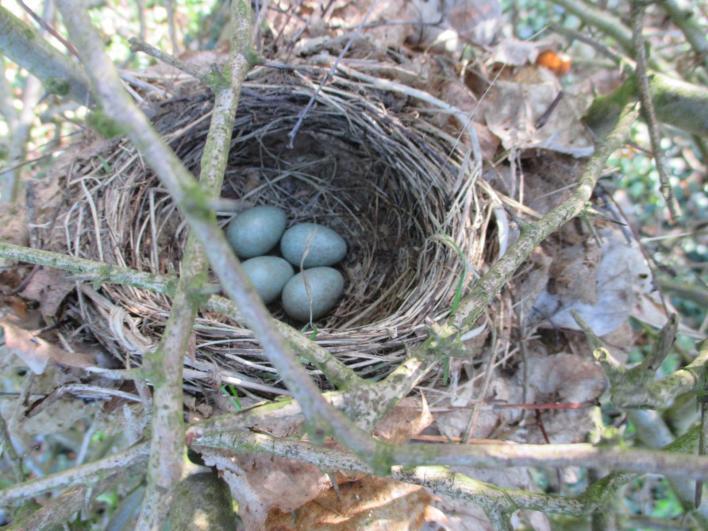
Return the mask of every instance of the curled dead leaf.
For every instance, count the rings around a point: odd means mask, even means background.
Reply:
[[[419,434],[426,428],[431,425],[434,420],[424,396],[420,398],[416,397],[408,397],[404,399],[386,415],[377,425],[374,434],[381,438],[394,443],[402,443]]]
[[[23,329],[6,321],[1,321],[0,326],[2,332],[3,346],[6,352],[17,356],[36,374],[42,374],[50,362],[66,366],[80,368],[87,368],[95,365],[95,361],[92,355],[79,352],[69,352],[58,347],[39,337],[37,333]]]
[[[407,484],[381,478],[367,476],[359,480],[339,485],[338,490],[330,489],[314,500],[303,506],[294,514],[274,510],[268,517],[266,528],[282,530],[339,529],[402,531],[421,528],[428,517],[432,496],[420,486]]]

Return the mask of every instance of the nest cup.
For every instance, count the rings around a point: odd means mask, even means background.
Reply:
[[[349,249],[345,260],[337,266],[345,278],[345,294],[332,312],[309,326],[309,336],[364,376],[386,372],[405,358],[405,349],[421,341],[431,323],[447,315],[471,257],[480,256],[482,239],[473,231],[470,212],[475,185],[461,168],[464,157],[457,139],[426,120],[408,97],[380,91],[347,77],[335,76],[316,96],[315,105],[302,115],[322,76],[322,69],[298,69],[294,72],[254,70],[243,88],[221,198],[218,220],[223,228],[237,211],[256,205],[274,205],[286,210],[289,225],[299,222],[317,222],[332,228],[345,238]],[[174,203],[131,144],[121,139],[85,160],[75,160],[66,176],[67,198],[58,218],[64,250],[71,254],[164,275],[176,273],[189,230]],[[83,285],[73,312],[111,352],[129,367],[158,343],[170,310],[170,298],[147,290],[104,283],[101,287]],[[278,379],[249,330],[222,315],[202,311],[197,318],[195,355],[188,358],[185,375],[191,387],[215,379],[236,384],[245,391],[261,395],[282,392]],[[153,122],[188,168],[197,176],[213,103],[210,95],[202,92],[162,102]],[[278,302],[269,306],[275,317],[288,322]]]

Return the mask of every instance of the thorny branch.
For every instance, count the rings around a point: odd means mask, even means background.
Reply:
[[[20,246],[0,241],[0,257],[63,270],[74,274],[73,280],[116,284],[139,288],[170,296],[174,296],[178,278],[173,276],[166,276],[141,272],[128,268],[80,258],[44,250]],[[274,325],[288,342],[298,356],[303,357],[322,371],[329,382],[340,390],[356,386],[362,381],[353,371],[326,350],[290,326],[280,321],[275,321]],[[237,322],[244,321],[234,302],[220,296],[212,295],[201,304],[204,309],[226,316]],[[211,288],[205,287],[203,292],[208,293]]]
[[[147,462],[149,451],[149,445],[142,443],[124,451],[96,461],[38,479],[33,480],[17,485],[0,489],[0,507],[25,499],[42,495],[53,490],[64,489],[97,481],[100,477],[141,464]]]
[[[612,401],[617,406],[623,408],[642,408],[665,409],[671,406],[675,399],[680,395],[692,392],[697,392],[702,384],[702,376],[708,362],[708,340],[704,340],[701,344],[698,356],[689,364],[685,367],[660,380],[655,379],[655,370],[648,370],[642,366],[635,367],[631,369],[624,369],[614,358],[609,351],[603,348],[597,349],[594,354],[603,367],[610,381]]]

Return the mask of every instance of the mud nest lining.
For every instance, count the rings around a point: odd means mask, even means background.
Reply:
[[[316,97],[316,103],[306,114],[291,146],[289,136],[324,73],[315,67],[288,73],[255,69],[242,92],[222,195],[228,208],[218,214],[223,227],[238,210],[255,205],[276,205],[286,210],[290,224],[304,221],[321,223],[338,231],[346,240],[350,251],[338,267],[346,279],[345,294],[333,312],[310,326],[308,335],[363,375],[384,373],[405,357],[405,348],[422,340],[430,324],[448,314],[464,278],[483,256],[483,237],[478,222],[481,203],[475,193],[474,177],[461,170],[464,146],[456,138],[425,119],[407,96],[377,90],[350,78],[334,76]],[[65,176],[66,196],[56,226],[62,238],[44,239],[70,254],[159,274],[176,274],[187,236],[187,225],[163,187],[129,142],[119,140],[86,160],[75,160]],[[157,344],[170,311],[170,298],[145,290],[105,283],[98,292],[88,285],[80,290],[76,310],[95,336],[126,366],[136,365],[142,355]],[[196,322],[196,353],[187,360],[186,377],[194,383],[213,377],[255,392],[279,392],[278,379],[249,330],[221,315],[201,312]],[[197,176],[208,128],[213,98],[202,91],[161,103],[153,122],[188,168]],[[275,317],[287,321],[278,303],[270,305]]]

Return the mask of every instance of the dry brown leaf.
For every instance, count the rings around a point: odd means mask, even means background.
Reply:
[[[521,66],[534,63],[539,54],[540,46],[538,43],[530,41],[524,41],[512,38],[508,38],[503,40],[493,48],[491,56],[488,61],[490,63],[498,63],[511,66]]]
[[[501,4],[496,0],[449,0],[444,3],[448,5],[447,19],[462,39],[484,45],[488,45],[493,42],[501,28],[503,22]]]
[[[435,418],[436,425],[441,434],[453,440],[457,440],[465,435],[472,415],[472,403],[479,398],[479,382],[466,382],[451,391],[452,398],[437,404],[437,408],[451,406],[450,411],[438,413]],[[499,426],[514,423],[520,416],[520,411],[512,408],[493,409],[490,405],[482,404],[471,437],[476,438],[486,438]],[[509,403],[517,403],[521,401],[522,393],[522,387],[497,374],[493,374],[489,385],[486,398]]]
[[[581,404],[594,401],[603,393],[607,385],[604,373],[599,365],[593,359],[572,354],[560,353],[549,356],[532,355],[528,356],[528,391],[527,402],[532,403],[548,403],[552,402]],[[584,440],[593,427],[592,408],[585,407],[574,409],[560,409],[541,412],[541,419],[545,432],[552,443],[572,443]],[[535,429],[532,424],[525,442],[544,443],[546,438],[540,429]]]
[[[414,436],[419,434],[426,428],[431,425],[434,420],[424,397],[420,398],[416,397],[408,397],[404,399],[377,424],[374,434],[381,438],[394,443],[400,443],[405,442]]]
[[[360,480],[339,485],[338,492],[331,488],[322,495],[299,509],[295,514],[274,510],[268,517],[266,528],[270,530],[318,530],[352,529],[372,531],[406,531],[410,529],[420,529],[426,520],[432,496],[419,486],[401,483],[385,479],[367,476]]]
[[[232,495],[239,503],[239,514],[249,530],[263,529],[269,513],[275,509],[287,514],[297,509],[316,497],[331,486],[328,476],[322,473],[317,467],[278,457],[256,454],[229,458],[216,454],[204,454],[204,460],[207,465],[216,466],[223,474],[231,490]]]
[[[27,245],[29,234],[27,229],[26,210],[24,205],[19,203],[9,204],[0,205],[0,240],[18,245]]]
[[[87,354],[79,352],[68,352],[56,346],[37,336],[35,332],[26,330],[2,320],[0,326],[3,332],[4,344],[6,351],[17,356],[36,374],[40,374],[44,372],[47,366],[51,362],[66,366],[80,368],[86,368],[96,365],[93,357]]]
[[[549,285],[538,297],[533,306],[534,315],[527,316],[536,320],[547,319],[553,326],[576,330],[580,329],[571,312],[576,311],[587,323],[596,335],[601,336],[611,333],[623,324],[635,307],[642,294],[651,291],[651,272],[641,251],[634,242],[628,243],[621,231],[605,228],[599,234],[603,242],[600,248],[593,238],[582,245],[565,248],[558,254],[551,269],[550,278],[554,280],[554,286]]]
[[[549,70],[534,67],[525,69],[518,73],[513,81],[505,81],[499,80],[494,84],[484,112],[485,118],[488,128],[499,137],[505,149],[544,149],[571,155],[575,157],[588,157],[594,152],[594,145],[590,135],[581,121],[581,112],[575,96],[564,92],[559,100],[560,87],[556,78]],[[542,81],[533,78],[544,75],[543,71],[547,73],[547,78]]]
[[[29,282],[20,294],[23,298],[39,302],[39,308],[43,316],[48,317],[55,316],[60,306],[65,298],[75,287],[75,282],[68,279],[67,275],[62,270],[42,268],[34,272]]]

